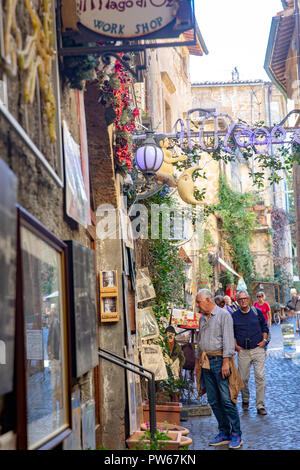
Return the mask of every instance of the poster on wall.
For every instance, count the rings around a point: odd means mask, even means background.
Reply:
[[[81,160],[82,174],[86,193],[88,202],[90,199],[90,188],[89,167],[88,144],[87,139],[86,118],[85,114],[84,95],[84,91],[77,90],[78,96],[79,117],[80,137],[80,150]],[[92,225],[91,218],[90,207],[88,207],[87,212],[87,219],[86,221],[87,225]]]
[[[66,121],[63,121],[63,135],[64,145],[65,165],[66,187],[66,212],[68,216],[87,228],[87,223],[89,212],[89,202],[87,198],[85,187],[82,174],[79,145],[74,140],[68,128]]]
[[[168,380],[168,375],[165,362],[163,357],[163,353],[161,347],[157,345],[152,344],[142,345],[141,355],[142,365],[146,368],[150,369],[154,372],[156,381],[163,380]]]
[[[1,222],[0,227],[0,396],[13,391],[13,385],[14,361],[15,337],[15,303],[16,281],[16,249],[17,215],[16,209],[17,197],[17,178],[2,159],[0,157],[0,218]]]
[[[143,309],[137,309],[137,321],[139,337],[144,341],[156,338],[159,336],[159,328],[155,317],[153,311],[152,307],[147,307]]]
[[[73,376],[78,378],[98,365],[98,358],[97,351],[98,347],[97,326],[97,311],[96,288],[95,261],[95,255],[93,250],[73,240],[71,241],[65,241],[68,247],[69,265],[70,297],[71,323],[72,346],[73,368]]]
[[[27,352],[26,356],[27,360],[44,360],[44,353],[43,334],[43,330],[35,329],[31,329],[33,330],[27,330],[26,335],[26,352]]]
[[[137,298],[138,302],[144,302],[144,301],[152,299],[156,297],[155,291],[150,276],[148,268],[142,268],[137,271],[136,280],[136,286]]]

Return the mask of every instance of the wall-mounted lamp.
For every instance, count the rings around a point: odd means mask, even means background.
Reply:
[[[164,156],[162,149],[158,146],[154,140],[152,131],[146,131],[146,138],[142,146],[138,148],[135,154],[135,161],[138,168],[143,174],[148,175],[153,174],[158,171],[161,166],[163,162]]]
[[[124,185],[124,191],[127,193],[135,193],[134,200],[140,200],[148,198],[163,189],[164,185],[164,181],[158,182],[156,173],[160,168],[164,159],[164,155],[162,150],[156,143],[153,137],[154,132],[147,130],[146,134],[146,138],[142,145],[136,150],[135,157],[136,171],[131,172],[131,182]]]

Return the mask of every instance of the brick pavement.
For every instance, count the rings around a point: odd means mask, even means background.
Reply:
[[[241,419],[242,435],[244,443],[240,450],[300,450],[300,335],[297,334],[297,359],[285,358],[283,354],[283,346],[280,326],[272,325],[271,330],[272,339],[269,345],[266,361],[266,393],[265,406],[268,412],[266,416],[257,415],[255,404],[255,385],[252,365],[249,383],[250,393],[250,405],[248,411],[242,411],[240,393],[237,404]],[[193,440],[193,444],[188,448],[192,450],[225,450],[229,446],[210,447],[207,442],[218,433],[217,423],[213,414],[208,417],[189,417],[187,421],[180,423],[191,431],[189,435]]]

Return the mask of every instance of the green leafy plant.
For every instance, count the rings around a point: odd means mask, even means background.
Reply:
[[[186,278],[184,270],[185,264],[178,254],[178,248],[176,245],[177,240],[170,240],[163,237],[162,230],[162,222],[160,228],[159,238],[155,239],[149,239],[149,251],[150,261],[149,266],[153,284],[156,293],[156,297],[152,306],[157,321],[162,334],[164,330],[162,319],[169,319],[170,315],[169,310],[171,306],[184,307],[184,285]],[[169,194],[162,190],[161,192],[147,199],[146,205],[149,207],[153,204],[175,206],[177,204]],[[165,343],[161,345],[165,348]],[[151,217],[149,223],[151,225]]]
[[[161,428],[160,429],[156,429],[156,430],[153,436],[151,436],[151,434],[150,429],[147,429],[139,440],[139,444],[136,445],[135,450],[161,450],[165,449],[168,440],[169,441],[173,439],[168,435],[166,431]],[[147,422],[147,426],[149,425]]]
[[[158,391],[157,394],[159,399],[159,393],[165,393],[169,401],[174,399],[174,395],[178,394],[189,387],[189,382],[181,378],[176,378],[171,374],[170,373],[168,379],[159,381],[157,384]]]
[[[255,193],[239,193],[232,190],[224,179],[221,177],[219,189],[219,203],[209,208],[221,219],[221,230],[224,241],[227,245],[234,268],[237,272],[242,274],[248,287],[250,287],[251,281],[255,273],[255,269],[254,260],[251,254],[250,245],[255,227],[257,226],[256,215],[251,209],[255,204],[257,197]]]
[[[82,90],[84,86],[84,81],[91,80],[94,76],[94,72],[98,64],[98,58],[91,54],[86,55],[70,56],[64,57],[62,71],[63,75],[65,79],[69,84],[71,88]],[[86,44],[77,44],[72,38],[63,37],[63,47],[73,47],[86,46]]]

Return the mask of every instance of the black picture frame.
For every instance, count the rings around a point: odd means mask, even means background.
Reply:
[[[17,198],[17,178],[2,159],[0,159],[0,218],[1,222],[0,227],[0,396],[12,392],[14,386],[13,382],[15,347],[15,329],[16,275],[17,235],[17,212],[16,208]]]
[[[96,277],[94,251],[91,249],[73,240],[64,241],[68,247],[69,271],[70,299],[71,331],[72,376],[77,378],[81,376],[98,365],[98,345],[97,322]]]
[[[17,284],[16,289],[17,293],[16,304],[16,356],[15,369],[17,372],[18,379],[16,383],[16,394],[17,408],[16,412],[17,420],[17,450],[24,450],[30,449],[41,450],[48,450],[52,449],[58,445],[67,437],[72,433],[72,426],[71,391],[72,390],[70,334],[71,329],[70,320],[69,291],[69,284],[67,268],[68,262],[68,255],[67,246],[63,241],[58,238],[41,223],[22,207],[17,204]],[[29,447],[28,438],[28,395],[26,365],[27,361],[26,354],[25,306],[24,297],[24,283],[22,245],[22,228],[25,228],[59,253],[61,265],[62,305],[63,310],[62,317],[64,325],[63,330],[63,336],[64,352],[62,360],[64,361],[64,394],[63,409],[66,417],[65,422],[60,428],[46,436],[41,442]]]

